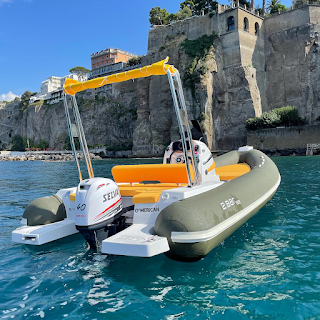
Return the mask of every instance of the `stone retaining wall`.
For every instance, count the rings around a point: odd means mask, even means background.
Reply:
[[[256,130],[252,130],[247,132],[247,144],[257,149],[268,149],[277,150],[306,148],[308,143],[320,143],[320,125],[309,125],[311,126],[293,127],[283,127],[268,129]]]

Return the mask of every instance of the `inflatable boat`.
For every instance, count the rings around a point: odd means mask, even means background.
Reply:
[[[30,203],[24,211],[22,221],[24,225],[12,232],[12,241],[30,245],[41,245],[80,232],[93,250],[99,248],[103,254],[149,257],[164,253],[170,258],[182,261],[194,261],[203,257],[230,235],[270,200],[280,184],[280,175],[276,166],[265,154],[248,146],[240,147],[239,149],[214,158],[204,142],[192,139],[179,72],[171,65],[166,64],[169,58],[146,67],[83,82],[67,79],[64,85],[64,101],[71,145],[79,174],[79,182],[78,186],[60,190],[54,195],[37,199]],[[113,180],[94,176],[79,111],[75,97],[77,92],[90,88],[96,88],[108,84],[154,75],[168,75],[173,100],[173,104],[177,117],[181,139],[171,142],[165,151],[162,164],[113,166],[112,171]],[[79,140],[89,177],[84,180],[74,141],[76,136]]]

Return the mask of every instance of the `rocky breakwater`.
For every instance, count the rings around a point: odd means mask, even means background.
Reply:
[[[306,154],[306,148],[286,148],[284,149],[260,149],[262,152],[269,156],[305,156]]]
[[[73,155],[68,153],[66,154],[61,153],[41,154],[32,153],[32,154],[28,153],[18,154],[12,154],[8,153],[10,154],[0,154],[0,161],[73,161],[74,159]],[[102,159],[99,155],[90,154],[90,158],[93,160],[100,160]],[[83,160],[83,156],[82,154],[78,154],[77,156],[79,160]]]

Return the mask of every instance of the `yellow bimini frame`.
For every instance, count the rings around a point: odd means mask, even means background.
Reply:
[[[154,75],[167,75],[168,77],[178,123],[182,142],[183,151],[185,159],[189,187],[195,184],[199,184],[199,176],[194,150],[192,142],[192,137],[188,119],[180,76],[178,70],[172,65],[167,64],[169,58],[144,67],[128,71],[94,79],[83,82],[79,82],[75,80],[67,78],[63,86],[65,110],[68,124],[68,128],[72,150],[78,169],[80,181],[82,180],[82,175],[75,148],[74,137],[78,137],[79,139],[81,150],[84,156],[88,172],[90,178],[94,177],[92,166],[86,141],[83,128],[77,103],[75,97],[75,93],[88,89],[94,89],[109,84],[121,82],[147,77]],[[72,109],[74,117],[74,123],[71,122],[69,109]],[[191,157],[188,156],[187,139],[190,143]],[[70,97],[69,101],[66,97]],[[188,158],[191,160],[189,164]]]

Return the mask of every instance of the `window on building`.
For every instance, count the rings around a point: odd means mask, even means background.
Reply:
[[[255,35],[259,36],[259,25],[256,21],[255,26]]]
[[[244,21],[244,31],[248,32],[249,30],[249,22],[247,18],[245,16]]]
[[[231,16],[227,18],[227,31],[230,31],[235,30],[235,21],[233,16]]]

